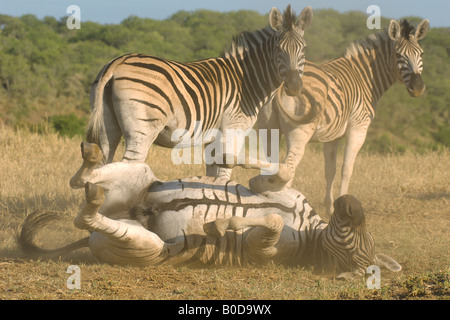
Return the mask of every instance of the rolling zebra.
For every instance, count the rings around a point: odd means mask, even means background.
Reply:
[[[100,149],[94,144],[84,144],[82,151],[84,160],[81,171],[87,181],[85,188],[87,202],[74,221],[77,227],[91,231],[90,236],[65,247],[48,251],[35,245],[33,239],[38,229],[56,217],[52,214],[37,213],[29,216],[23,226],[19,240],[21,247],[29,253],[35,252],[42,256],[62,255],[74,249],[89,246],[93,255],[103,262],[111,264],[144,266],[165,264],[199,266],[232,266],[259,265],[269,263],[318,267],[320,271],[335,272],[338,277],[346,279],[364,274],[370,264],[385,266],[393,271],[400,271],[402,266],[384,254],[374,254],[374,239],[367,230],[363,210],[359,201],[348,194],[336,200],[334,213],[329,223],[324,222],[311,207],[301,193],[293,189],[277,193],[257,194],[237,183],[212,177],[196,177],[164,182],[157,180],[146,163],[115,162],[98,167],[102,159]]]
[[[303,85],[301,80],[305,58],[303,34],[312,22],[312,11],[310,7],[305,8],[298,17],[289,5],[283,15],[274,7],[269,14],[269,27],[253,32],[245,32],[233,39],[229,49],[224,51],[221,57],[193,62],[182,63],[142,54],[128,54],[115,59],[105,65],[98,75],[91,89],[91,105],[92,113],[87,132],[87,140],[100,146],[106,163],[111,163],[122,134],[126,143],[122,162],[145,162],[149,148],[153,143],[170,148],[177,146],[182,138],[172,136],[175,130],[182,129],[188,132],[193,141],[211,142],[215,137],[203,136],[209,129],[219,129],[225,142],[226,129],[233,129],[245,132],[253,127],[260,107],[269,101],[277,88],[284,82],[289,95],[297,95]],[[229,178],[230,169],[220,168],[220,173]],[[209,171],[214,174],[216,168]],[[240,150],[239,143],[236,150]]]
[[[404,84],[411,97],[418,97],[425,91],[425,85],[421,76],[423,68],[422,54],[423,50],[417,42],[425,37],[429,28],[429,20],[423,20],[415,29],[406,19],[400,23],[392,19],[388,29],[371,35],[364,39],[351,44],[347,49],[345,56],[319,65],[307,62],[304,71],[302,92],[296,97],[290,97],[281,92],[272,103],[262,108],[258,120],[258,128],[280,128],[287,139],[288,153],[284,162],[290,167],[290,174],[285,177],[273,176],[256,176],[251,183],[251,188],[256,191],[279,190],[291,183],[297,166],[302,159],[306,144],[310,141],[324,142],[326,189],[325,204],[328,216],[332,211],[333,195],[333,183],[336,171],[336,159],[338,140],[345,135],[346,143],[339,196],[347,193],[356,156],[364,142],[368,128],[375,115],[376,105],[383,94],[396,82]],[[310,109],[317,109],[313,113]],[[313,117],[308,116],[312,113]]]

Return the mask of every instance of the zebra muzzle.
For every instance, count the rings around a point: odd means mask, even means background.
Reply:
[[[418,97],[422,95],[425,90],[425,85],[423,80],[420,74],[418,73],[414,73],[411,77],[409,91],[411,96],[416,97]]]
[[[290,96],[295,96],[299,94],[301,89],[302,89],[303,83],[298,70],[288,70],[284,86],[287,95]]]

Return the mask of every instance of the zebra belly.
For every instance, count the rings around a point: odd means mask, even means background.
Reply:
[[[302,254],[301,246],[306,242],[307,230],[314,229],[320,219],[307,203],[305,198],[297,191],[291,189],[281,193],[264,195],[256,194],[243,186],[231,181],[226,182],[210,177],[195,177],[182,180],[176,180],[162,183],[158,181],[152,185],[143,204],[147,226],[149,230],[155,233],[165,242],[176,245],[182,251],[175,257],[171,257],[164,263],[184,263],[188,261],[203,264],[226,265],[242,265],[246,263],[244,239],[248,229],[236,231],[227,231],[225,235],[219,238],[207,236],[203,229],[204,224],[219,219],[230,218],[234,216],[247,217],[261,217],[271,213],[280,214],[283,218],[285,225],[278,245],[280,254],[275,258],[281,262],[289,262]]]
[[[154,142],[156,144],[163,147],[172,148],[177,146],[180,147],[188,147],[206,144],[214,141],[215,137],[215,133],[214,128],[205,129],[196,125],[193,129],[184,129],[183,127],[179,127],[178,122],[179,121],[173,120],[167,124],[159,134]]]
[[[229,230],[221,237],[206,235],[203,229],[204,224],[219,219],[225,219],[237,216],[256,217],[264,216],[270,213],[277,213],[283,216],[283,212],[275,208],[271,210],[262,210],[257,208],[245,210],[242,206],[237,205],[192,205],[177,211],[165,211],[156,215],[148,221],[150,231],[154,232],[165,242],[180,248],[180,252],[177,256],[169,258],[165,263],[175,264],[180,263],[207,265],[229,265],[240,266],[248,264],[248,257],[244,241],[249,228],[235,231]],[[291,265],[293,259],[300,251],[299,233],[289,226],[285,226],[280,243],[280,255],[275,259]],[[292,219],[286,215],[286,221]]]
[[[311,141],[318,142],[328,142],[333,141],[340,138],[344,136],[348,125],[348,121],[336,125],[332,123],[324,123],[326,119],[321,119],[317,127],[315,132],[311,138]]]
[[[157,182],[151,185],[142,205],[149,218],[148,225],[151,230],[159,234],[166,240],[180,235],[184,232],[205,235],[202,228],[204,223],[223,218],[229,218],[233,216],[245,216],[259,212],[262,208],[272,206],[267,198],[252,192],[243,186],[231,181],[225,182],[213,177],[194,177],[181,180],[175,180],[167,182]]]

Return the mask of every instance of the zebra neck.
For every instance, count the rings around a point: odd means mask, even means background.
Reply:
[[[328,224],[325,228],[321,229],[319,233],[316,235],[314,243],[313,254],[310,259],[313,264],[318,270],[327,271],[331,271],[334,266],[334,259],[330,252],[325,249],[323,245],[323,240],[329,227]]]
[[[393,41],[387,36],[387,30],[371,35],[365,39],[351,45],[348,49],[345,57],[352,66],[353,70],[360,74],[364,89],[364,95],[369,106],[375,109],[376,104],[385,92],[396,82],[397,76],[397,72],[395,66],[395,60],[393,54]]]
[[[242,109],[247,116],[256,116],[260,108],[268,102],[272,98],[275,93],[277,88],[281,85],[281,81],[276,72],[273,55],[273,43],[272,36],[260,44],[254,45],[250,43],[242,54],[229,58],[234,64],[239,65],[237,79],[241,85],[239,98]]]
[[[325,221],[321,220],[314,226],[303,230],[305,236],[302,241],[302,246],[304,246],[304,250],[299,255],[294,258],[300,265],[305,266],[312,266],[320,270],[327,270],[332,264],[332,259],[329,253],[324,249],[322,244],[323,238],[328,227],[328,225]]]

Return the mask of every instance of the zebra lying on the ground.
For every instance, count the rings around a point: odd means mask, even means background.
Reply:
[[[245,32],[233,39],[229,49],[225,51],[221,57],[186,63],[181,63],[147,55],[137,54],[128,54],[115,59],[105,65],[98,75],[91,89],[91,105],[92,113],[87,132],[87,141],[98,144],[102,151],[106,163],[111,163],[122,134],[125,140],[125,151],[121,161],[128,162],[142,162],[146,159],[149,148],[154,143],[166,147],[181,147],[190,142],[207,144],[216,139],[225,145],[227,130],[241,133],[237,140],[236,149],[239,153],[244,143],[244,136],[254,125],[260,108],[269,101],[281,83],[285,83],[286,93],[293,96],[299,93],[302,86],[302,77],[305,58],[303,33],[312,23],[312,11],[310,7],[305,8],[298,17],[289,5],[283,15],[274,7],[269,14],[269,27],[253,32]],[[217,165],[230,158],[217,151],[207,163],[207,174],[228,179],[232,169],[210,165],[213,159]],[[217,138],[213,133],[216,128],[222,133]],[[233,160],[238,154],[231,154]],[[235,163],[224,163],[231,166]]]
[[[288,150],[284,163],[289,166],[288,175],[260,176],[255,177],[251,182],[251,188],[257,192],[281,190],[285,185],[290,186],[297,167],[303,156],[306,144],[310,141],[324,142],[326,189],[325,204],[328,216],[332,212],[333,198],[333,183],[336,172],[336,160],[338,141],[345,136],[346,144],[341,176],[340,195],[346,194],[357,154],[364,142],[368,128],[374,117],[377,103],[383,94],[396,82],[403,83],[411,97],[418,97],[425,91],[425,85],[420,74],[423,68],[422,55],[423,51],[418,43],[427,34],[429,26],[428,20],[423,20],[416,29],[405,20],[400,23],[392,19],[388,29],[371,35],[350,45],[345,56],[319,65],[308,62],[305,64],[302,91],[297,97],[288,97],[282,89],[269,104],[262,108],[258,117],[258,128],[280,129],[286,138]]]
[[[86,204],[74,221],[77,227],[91,231],[90,237],[64,248],[46,251],[33,245],[33,236],[47,219],[53,219],[54,215],[27,217],[18,242],[25,251],[36,251],[42,255],[60,255],[76,248],[88,245],[93,255],[103,262],[111,264],[144,266],[148,265],[171,264],[233,265],[238,266],[272,263],[290,265],[313,265],[325,271],[335,271],[341,279],[363,274],[370,264],[385,266],[393,271],[401,271],[401,266],[390,257],[374,253],[374,240],[366,229],[365,218],[360,202],[348,194],[336,200],[335,211],[328,224],[318,216],[301,193],[293,189],[275,193],[258,194],[232,181],[225,182],[213,177],[197,177],[165,182],[157,181],[146,163],[131,163],[117,162],[94,168],[103,158],[100,149],[95,145],[83,144],[82,153],[84,160],[82,168],[77,174],[85,175],[80,180],[86,180]]]

